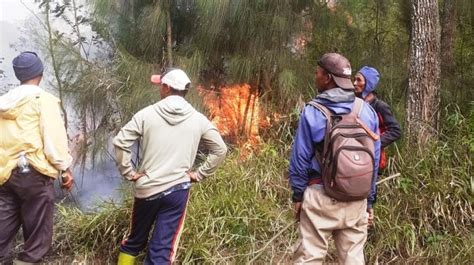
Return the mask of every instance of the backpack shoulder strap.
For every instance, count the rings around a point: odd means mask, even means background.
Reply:
[[[324,159],[323,159],[328,151],[329,143],[329,137],[330,131],[332,127],[332,112],[325,106],[324,105],[314,101],[311,101],[306,104],[310,105],[319,110],[326,118],[327,119],[325,133],[323,143],[323,149],[321,154],[316,153],[316,158],[322,168],[324,165]]]
[[[358,119],[360,116],[361,110],[362,112],[362,108],[364,101],[361,99],[356,97],[354,101],[354,104],[351,113],[355,115]]]
[[[362,99],[358,98],[356,98],[354,102],[354,105],[352,110],[350,114],[356,115],[356,119],[358,123],[367,133],[371,138],[375,141],[379,139],[379,135],[378,135],[372,131],[359,119],[362,108],[362,106],[364,102]],[[378,120],[378,115],[377,118]]]
[[[317,109],[326,117],[328,126],[326,127],[330,127],[332,124],[332,113],[328,108],[323,105],[319,103],[314,101],[311,101],[306,104],[306,105],[310,105]],[[326,132],[327,130],[331,128],[327,128]]]

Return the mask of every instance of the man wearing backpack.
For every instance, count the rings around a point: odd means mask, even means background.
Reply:
[[[305,107],[301,114],[291,155],[289,170],[289,180],[293,192],[292,199],[294,203],[296,217],[299,222],[300,236],[295,248],[293,262],[297,264],[305,263],[322,264],[327,253],[329,237],[332,235],[335,240],[339,264],[365,264],[363,249],[367,237],[368,211],[376,201],[375,187],[379,162],[380,142],[378,138],[378,124],[377,115],[371,107],[360,99],[356,99],[351,79],[351,67],[349,61],[338,53],[329,53],[322,56],[318,62],[315,77],[319,95]]]

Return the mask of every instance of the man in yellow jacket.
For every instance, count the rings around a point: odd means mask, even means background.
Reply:
[[[16,264],[33,264],[39,262],[50,248],[52,241],[54,201],[54,188],[53,181],[64,171],[62,187],[68,190],[72,188],[73,179],[70,168],[73,159],[69,153],[66,131],[60,112],[59,99],[39,87],[43,72],[43,65],[39,57],[34,52],[23,52],[13,60],[14,73],[22,84],[0,97],[0,264],[6,263],[12,259],[9,255],[11,244],[21,226],[23,231],[24,243],[23,251],[17,256]]]

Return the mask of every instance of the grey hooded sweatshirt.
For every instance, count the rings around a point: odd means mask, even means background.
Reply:
[[[218,166],[224,159],[227,152],[227,148],[218,131],[206,117],[194,109],[182,96],[168,96],[160,101],[139,111],[120,131],[113,141],[115,147],[118,166],[121,174],[129,180],[136,171],[147,174],[135,181],[135,198],[145,198],[166,190],[175,185],[191,181],[186,173],[193,165],[198,151],[198,147],[200,143],[209,153],[205,161],[197,170],[202,177],[206,177],[214,173]],[[141,159],[137,169],[133,168],[131,161],[131,148],[136,140],[140,141]]]

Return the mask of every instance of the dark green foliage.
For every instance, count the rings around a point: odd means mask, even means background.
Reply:
[[[297,235],[293,223],[289,189],[286,178],[289,152],[298,118],[298,104],[315,96],[314,73],[316,61],[323,53],[337,51],[350,58],[354,72],[364,65],[375,66],[381,73],[381,81],[377,91],[379,96],[390,104],[398,120],[404,121],[406,90],[407,86],[410,0],[366,0],[342,1],[331,11],[323,1],[258,0],[180,0],[172,4],[173,51],[176,64],[192,74],[193,85],[216,85],[247,82],[259,91],[266,113],[279,112],[283,118],[261,134],[265,143],[260,150],[243,159],[237,150],[233,151],[215,176],[203,183],[193,187],[188,215],[179,250],[179,261],[199,263],[245,263],[255,258],[258,263],[289,263],[292,247]],[[474,79],[474,21],[472,0],[460,0],[454,50],[456,68],[452,76],[442,76],[442,118],[439,143],[429,147],[427,152],[420,154],[417,146],[408,146],[402,140],[388,150],[392,158],[384,176],[400,173],[400,177],[383,183],[379,188],[379,199],[376,209],[376,228],[370,232],[367,254],[369,262],[466,264],[472,261],[472,199],[474,186],[472,178],[472,155],[474,151],[474,103],[472,86]],[[114,59],[110,66],[80,68],[81,77],[65,87],[75,87],[79,104],[99,124],[106,124],[111,112],[110,105],[97,100],[105,98],[118,103],[122,123],[126,123],[134,112],[159,99],[156,89],[148,83],[151,72],[159,72],[164,66],[166,50],[166,21],[162,11],[164,1],[125,1],[96,0],[95,28],[113,45]],[[101,212],[88,214],[66,207],[59,210],[56,247],[61,253],[74,253],[83,258],[87,254],[92,261],[115,260],[118,243],[126,233],[130,212],[130,200],[123,205],[105,205]],[[87,136],[96,142],[95,150],[99,150],[111,132],[100,127]],[[308,42],[300,49],[295,49],[294,40],[302,37]],[[200,101],[193,89],[189,99],[196,105]],[[335,259],[332,249],[329,260]]]
[[[456,30],[454,57],[456,67],[453,76],[442,76],[442,85],[443,83],[442,92],[443,94],[442,99],[446,104],[448,103],[455,102],[459,104],[463,113],[467,113],[472,106],[471,104],[474,100],[474,89],[471,88],[474,81],[474,2],[467,0],[458,0],[458,21]]]

